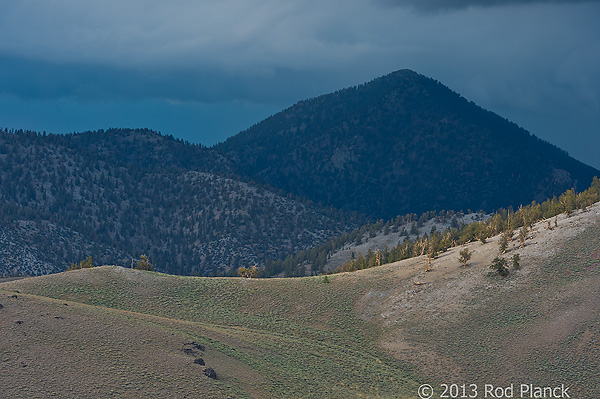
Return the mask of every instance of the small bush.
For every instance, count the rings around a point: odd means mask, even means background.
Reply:
[[[507,265],[507,260],[501,257],[498,257],[494,258],[490,267],[492,270],[496,271],[499,275],[504,277],[508,275],[509,271]]]
[[[153,266],[146,255],[141,255],[139,260],[137,261],[135,269],[139,270],[154,271]]]
[[[520,269],[520,263],[519,265],[520,255],[518,254],[514,254],[512,258],[512,262],[513,268],[517,270]]]

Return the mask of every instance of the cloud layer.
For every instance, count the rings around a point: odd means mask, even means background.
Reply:
[[[365,0],[306,0],[298,3],[272,0],[180,0],[169,2],[155,0],[103,1],[46,0],[10,1],[0,2],[0,95],[22,101],[69,101],[82,104],[116,103],[213,104],[264,104],[255,108],[265,110],[288,106],[299,100],[364,82],[398,69],[410,68],[439,80],[466,97],[521,124],[550,141],[561,145],[560,131],[548,131],[548,118],[573,122],[574,130],[582,130],[582,137],[592,137],[589,126],[600,125],[600,29],[596,20],[600,12],[600,1]],[[0,110],[0,118],[11,118]]]
[[[384,4],[403,7],[410,7],[425,11],[442,11],[462,9],[473,7],[479,7],[484,8],[520,5],[566,4],[589,3],[598,3],[600,0],[381,0]]]

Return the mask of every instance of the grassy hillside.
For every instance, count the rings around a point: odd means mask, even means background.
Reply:
[[[467,244],[474,255],[466,268],[459,265],[457,247],[436,258],[431,272],[425,273],[424,259],[416,258],[371,269],[331,276],[287,279],[259,279],[180,277],[107,266],[0,283],[0,330],[0,385],[15,397],[121,397],[165,397],[350,398],[359,397],[416,398],[419,383],[431,383],[439,396],[440,383],[521,384],[569,386],[571,397],[598,397],[600,387],[595,374],[600,362],[600,205],[596,205],[586,212],[557,218],[558,226],[549,231],[544,222],[537,224],[523,249],[512,241],[506,256],[520,253],[522,268],[503,278],[490,274],[489,264],[498,252],[498,238]],[[206,367],[216,370],[216,381],[203,374]],[[193,364],[201,356],[206,365]]]
[[[113,267],[102,267],[88,270],[68,272],[27,281],[3,287],[60,299],[68,303],[81,302],[100,307],[85,307],[85,312],[99,312],[117,317],[103,307],[131,311],[124,316],[133,318],[143,327],[130,335],[127,345],[136,348],[145,341],[144,318],[138,319],[138,313],[160,316],[157,334],[168,335],[169,330],[177,330],[171,347],[181,347],[184,340],[202,343],[209,350],[217,352],[225,360],[213,364],[206,355],[207,366],[212,366],[220,376],[218,382],[244,398],[240,391],[249,383],[262,393],[256,397],[297,397],[300,392],[307,397],[370,397],[376,391],[383,397],[397,397],[398,392],[408,396],[416,386],[405,365],[378,351],[375,344],[380,329],[353,315],[354,296],[367,291],[369,281],[359,282],[339,278],[326,285],[320,278],[276,280],[243,280],[239,279],[174,277]],[[141,363],[158,373],[172,374],[168,369],[160,369],[148,359],[132,357],[123,364],[110,365],[126,378],[129,362]],[[2,345],[3,367],[18,367],[17,350]],[[17,326],[12,319],[5,328],[11,328],[15,334],[21,328],[36,321],[21,315],[25,319],[23,324]],[[7,301],[4,311],[19,301],[41,301],[37,298],[19,294],[19,299]],[[76,337],[75,341],[86,358],[97,347],[82,343]],[[181,365],[193,369],[192,358],[181,360]],[[129,393],[129,386],[118,386],[117,391],[124,395]],[[61,336],[54,336],[52,340],[61,340]],[[153,345],[146,350],[155,352]]]

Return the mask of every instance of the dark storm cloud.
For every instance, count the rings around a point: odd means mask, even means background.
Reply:
[[[307,71],[282,68],[274,68],[267,74],[254,74],[250,71],[233,74],[218,69],[186,68],[130,68],[91,64],[63,63],[59,64],[13,57],[0,56],[0,93],[26,99],[72,99],[86,101],[97,99],[105,101],[118,100],[155,99],[176,102],[192,102],[211,103],[231,101],[244,101],[264,103],[287,101],[292,93],[300,99],[322,93],[325,88],[332,90],[339,87],[335,76],[319,71]]]
[[[283,108],[303,99],[364,82],[399,69],[408,68],[441,81],[467,98],[510,119],[543,138],[567,148],[572,143],[581,143],[581,149],[600,147],[600,107],[600,26],[600,1],[422,0],[311,0],[284,2],[277,0],[178,0],[171,2],[156,0],[109,0],[80,2],[69,0],[0,1],[0,97],[20,99],[15,103],[27,108],[27,101],[38,104],[64,101],[90,109],[102,101],[116,106],[106,106],[106,124],[123,124],[124,118],[109,119],[118,107],[133,107],[137,115],[143,115],[141,104],[152,104],[147,113],[156,114],[160,103],[192,113],[196,106],[216,112],[220,104],[228,104],[224,109],[236,109],[235,103],[261,104],[256,109],[271,109],[275,103]],[[12,113],[0,113],[0,125],[7,125]],[[181,127],[184,113],[169,112],[164,119],[176,114]],[[64,122],[70,120],[65,107]]]
[[[600,0],[378,0],[385,4],[404,7],[405,6],[424,11],[438,11],[463,9],[471,7],[492,7],[535,4],[555,4],[598,3]]]
[[[278,101],[285,97],[288,101],[318,94],[375,76],[364,69],[358,81],[356,71],[362,68],[360,60],[373,55],[381,29],[368,29],[376,15],[371,15],[362,22],[354,16],[367,14],[372,7],[360,2],[346,5],[347,16],[340,16],[337,2],[319,2],[311,0],[289,4],[270,0],[207,0],[202,2],[180,0],[172,4],[151,0],[130,0],[124,8],[121,1],[110,0],[81,3],[63,0],[53,2],[35,1],[0,3],[0,55],[1,59],[0,91],[21,97],[122,98],[159,98],[177,101]],[[388,72],[383,67],[375,75]]]

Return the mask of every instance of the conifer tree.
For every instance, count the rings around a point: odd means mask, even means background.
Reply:
[[[506,253],[506,251],[508,247],[508,240],[507,235],[503,233],[500,238],[499,241],[499,253],[502,254]]]
[[[519,239],[521,244],[521,248],[525,246],[528,232],[528,230],[526,226],[524,226],[520,229],[519,234]]]
[[[492,269],[496,271],[499,275],[504,277],[508,275],[509,273],[507,266],[507,260],[501,257],[497,257],[495,258],[494,258],[490,267]]]
[[[465,266],[466,268],[467,262],[471,259],[472,255],[472,251],[471,253],[468,248],[464,248],[464,249],[460,251],[459,255],[459,262],[461,262],[464,268]]]
[[[520,265],[519,263],[520,259],[520,255],[518,254],[514,254],[512,258],[512,260],[513,268],[517,270],[520,269]]]

